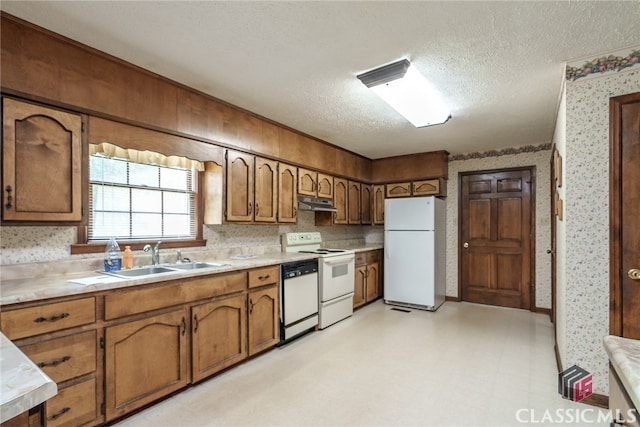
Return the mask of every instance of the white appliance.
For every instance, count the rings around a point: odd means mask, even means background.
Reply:
[[[319,260],[318,264],[319,296],[319,329],[323,329],[339,321],[351,316],[353,312],[353,302],[355,278],[355,252],[351,250],[322,248],[321,234],[317,232],[309,232],[305,233],[287,233],[282,236],[282,248],[284,252],[297,252],[318,254]]]
[[[384,282],[384,303],[434,311],[445,301],[446,229],[446,213],[444,200],[433,197],[414,197],[416,198],[385,199]]]
[[[319,317],[318,312],[318,264],[317,259],[312,259],[281,264],[280,308],[280,346],[314,329],[318,324]]]

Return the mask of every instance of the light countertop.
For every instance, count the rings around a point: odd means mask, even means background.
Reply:
[[[4,335],[0,331],[0,422],[2,423],[44,402],[57,394],[57,385]]]
[[[640,340],[635,340],[609,335],[604,338],[604,347],[614,368],[633,403],[636,408],[640,409]]]
[[[318,256],[314,254],[282,253],[268,253],[240,259],[234,257],[222,258],[218,257],[214,260],[198,259],[198,261],[206,261],[227,264],[223,267],[214,269],[184,270],[158,275],[152,275],[141,278],[122,279],[102,274],[96,271],[88,271],[63,273],[37,276],[29,279],[21,278],[5,280],[1,281],[0,305],[7,305],[53,298],[80,295],[86,293],[105,291],[164,281],[190,278],[204,275],[224,273],[284,263],[299,260],[317,258]],[[82,284],[74,282],[80,279],[88,279],[89,284]],[[92,282],[91,278],[96,278]]]

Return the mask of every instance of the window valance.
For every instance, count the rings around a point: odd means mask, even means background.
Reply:
[[[181,156],[168,156],[155,152],[146,150],[144,151],[123,148],[108,142],[104,142],[97,144],[89,144],[90,155],[94,155],[98,154],[110,158],[116,158],[126,160],[137,163],[187,169],[191,170],[204,171],[204,166],[203,162],[186,158]]]

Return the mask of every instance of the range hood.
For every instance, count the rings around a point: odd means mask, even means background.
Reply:
[[[332,200],[309,197],[298,196],[298,210],[315,211],[320,211],[337,212],[337,209],[332,206]]]

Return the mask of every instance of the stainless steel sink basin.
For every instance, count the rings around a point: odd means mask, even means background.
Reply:
[[[176,269],[168,268],[164,266],[148,266],[150,267],[145,267],[128,270],[122,270],[111,272],[103,272],[106,274],[112,275],[114,276],[128,278],[159,274],[176,272]]]
[[[190,263],[175,264],[167,265],[168,268],[182,270],[193,270],[198,269],[215,268],[219,268],[227,266],[227,264],[216,263],[202,262],[194,262]]]

